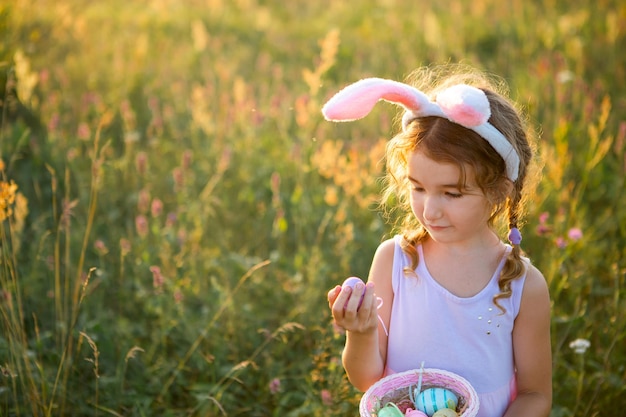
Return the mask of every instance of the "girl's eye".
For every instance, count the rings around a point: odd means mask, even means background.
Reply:
[[[448,197],[456,199],[457,198],[461,198],[463,195],[459,193],[446,192],[446,194]]]

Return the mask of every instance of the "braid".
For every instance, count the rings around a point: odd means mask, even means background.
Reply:
[[[505,310],[499,302],[500,299],[507,298],[512,295],[511,282],[515,279],[519,278],[525,272],[525,265],[522,256],[522,252],[519,241],[511,243],[512,249],[508,255],[500,275],[498,282],[500,293],[494,296],[493,300],[495,304],[504,314]],[[521,188],[516,184],[513,198],[509,199],[509,203],[507,206],[509,217],[509,229],[518,229],[518,219],[521,203],[521,194],[517,188]]]
[[[499,300],[512,296],[511,282],[523,275],[526,269],[525,261],[522,259],[523,253],[520,245],[521,239],[521,235],[519,235],[519,219],[522,213],[523,201],[524,194],[523,189],[529,169],[528,165],[533,155],[531,146],[527,139],[527,135],[521,124],[515,129],[511,133],[519,138],[525,139],[516,143],[516,148],[522,162],[520,165],[520,174],[517,180],[514,184],[506,203],[509,230],[515,231],[517,235],[515,239],[511,239],[512,249],[508,255],[500,275],[498,282],[500,292],[492,298],[494,303],[504,314],[505,310],[499,302]]]

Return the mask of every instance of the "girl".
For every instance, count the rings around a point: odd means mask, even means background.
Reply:
[[[346,342],[342,357],[345,370],[352,384],[363,392],[387,374],[420,368],[422,361],[427,367],[445,369],[465,377],[476,388],[480,401],[479,417],[549,416],[552,399],[550,328],[550,303],[547,285],[542,275],[521,252],[518,226],[532,152],[525,127],[514,105],[497,92],[502,87],[480,73],[457,73],[440,78],[433,70],[421,69],[413,74],[412,85],[376,78],[362,80],[343,89],[324,106],[323,113],[329,121],[348,121],[365,117],[380,98],[403,106],[402,131],[389,142],[386,155],[387,171],[383,202],[396,201],[405,215],[398,235],[382,243],[375,253],[367,285],[359,284],[355,288],[337,286],[329,291],[328,300],[335,323],[346,331]],[[497,236],[497,221],[504,217],[508,225],[510,246]]]

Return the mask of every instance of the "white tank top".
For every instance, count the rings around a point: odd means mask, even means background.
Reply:
[[[519,310],[525,275],[511,282],[512,296],[498,301],[507,311],[503,314],[493,302],[493,296],[499,293],[498,278],[505,261],[504,256],[488,284],[476,295],[466,298],[456,296],[440,285],[430,274],[426,266],[421,245],[417,248],[420,261],[415,271],[417,275],[405,274],[403,269],[411,264],[410,260],[400,247],[401,236],[396,236],[392,278],[394,297],[389,328],[386,375],[418,368],[423,360],[425,367],[443,369],[459,374],[468,380],[478,393],[480,401],[479,417],[501,417],[516,394],[512,338],[513,325]],[[508,246],[507,255],[512,249]]]

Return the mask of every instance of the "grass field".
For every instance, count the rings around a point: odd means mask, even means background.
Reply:
[[[338,359],[345,339],[333,329],[325,298],[327,289],[351,275],[366,276],[377,243],[395,232],[376,209],[384,144],[398,125],[390,108],[379,108],[358,124],[339,125],[323,122],[320,107],[340,87],[365,76],[402,79],[417,66],[459,61],[502,76],[536,127],[544,175],[528,208],[523,247],[549,282],[553,302],[554,416],[617,416],[626,406],[626,184],[626,4],[617,0],[471,1],[366,0],[362,1],[180,0],[0,0],[0,96],[2,108],[0,139],[0,416],[357,416],[360,394],[348,384]]]

